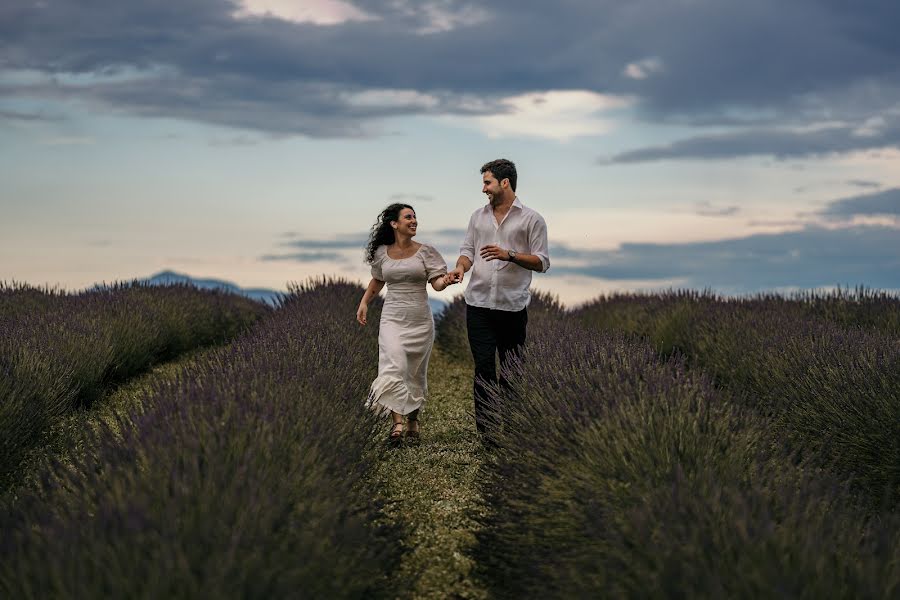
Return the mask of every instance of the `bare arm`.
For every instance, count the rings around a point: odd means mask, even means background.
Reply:
[[[456,263],[456,268],[448,273],[448,277],[451,283],[461,283],[464,278],[464,274],[472,268],[472,260],[465,256],[460,256]]]
[[[372,278],[369,283],[365,292],[360,302],[357,312],[357,321],[362,325],[366,325],[367,321],[367,313],[368,305],[374,297],[378,295],[385,285],[385,282],[374,278]]]
[[[445,274],[434,277],[430,281],[431,285],[435,291],[441,291],[445,289],[453,283],[450,279],[449,274]]]

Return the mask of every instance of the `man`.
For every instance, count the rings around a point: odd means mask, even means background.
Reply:
[[[527,307],[530,301],[531,271],[546,272],[549,267],[547,228],[544,219],[535,211],[524,206],[516,195],[517,175],[515,165],[507,159],[498,159],[481,166],[483,192],[488,196],[488,204],[472,213],[455,269],[448,274],[453,282],[462,282],[466,271],[472,270],[472,275],[464,295],[467,306],[467,333],[475,365],[474,390],[475,419],[478,431],[483,434],[488,430],[490,416],[487,404],[485,383],[497,382],[496,356],[499,351],[501,365],[520,351],[526,339]]]

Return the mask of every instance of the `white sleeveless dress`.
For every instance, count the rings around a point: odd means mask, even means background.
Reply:
[[[434,323],[425,287],[432,278],[446,274],[448,266],[437,250],[423,243],[413,256],[402,259],[392,259],[387,255],[386,246],[380,246],[376,251],[371,269],[372,277],[387,283],[387,291],[379,325],[379,359],[378,376],[372,383],[366,405],[384,415],[391,411],[405,415],[420,408],[425,400],[427,389],[427,368],[434,340]]]

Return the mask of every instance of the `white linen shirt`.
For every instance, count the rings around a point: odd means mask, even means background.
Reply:
[[[540,214],[526,206],[516,197],[512,206],[499,225],[494,217],[492,208],[489,203],[474,212],[470,218],[465,238],[460,249],[460,254],[472,261],[469,282],[464,295],[467,305],[506,311],[520,311],[528,305],[531,298],[529,290],[532,279],[532,271],[509,261],[500,260],[486,261],[480,256],[479,250],[486,245],[495,244],[504,249],[539,256],[542,266],[541,272],[546,272],[550,265],[548,253],[547,226]]]

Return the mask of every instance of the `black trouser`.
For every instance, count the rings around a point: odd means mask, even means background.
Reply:
[[[485,385],[489,383],[498,383],[502,386],[508,385],[503,377],[498,380],[496,368],[496,356],[499,351],[501,368],[510,357],[519,354],[526,338],[527,309],[514,312],[490,309],[467,305],[467,330],[469,342],[475,365],[474,390],[474,401],[476,426],[479,432],[483,433],[489,428],[491,419]]]

